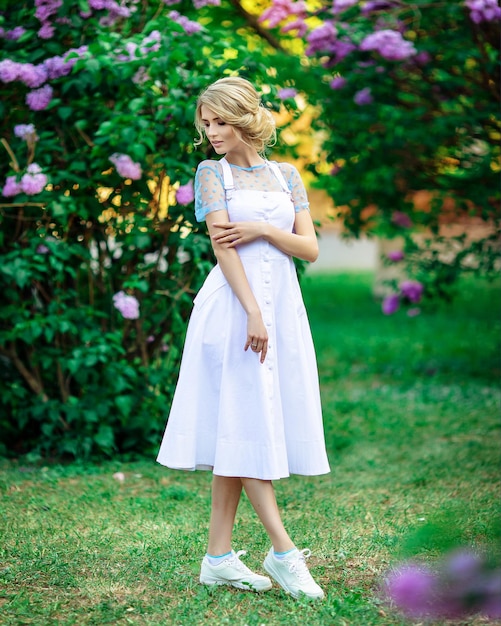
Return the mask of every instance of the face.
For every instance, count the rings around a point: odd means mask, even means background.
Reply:
[[[233,126],[229,125],[219,118],[217,114],[203,104],[201,107],[201,118],[204,126],[206,135],[217,154],[226,154],[236,149],[242,145],[242,141],[235,132]]]

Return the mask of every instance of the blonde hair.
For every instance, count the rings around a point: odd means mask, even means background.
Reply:
[[[195,118],[195,125],[199,134],[199,138],[195,142],[196,147],[204,141],[204,125],[201,118],[201,107],[204,105],[212,111],[223,121],[232,126],[237,134],[244,142],[253,147],[260,153],[276,142],[276,128],[273,116],[260,102],[260,98],[252,84],[248,81],[239,77],[226,77],[216,81],[204,90],[198,97]]]

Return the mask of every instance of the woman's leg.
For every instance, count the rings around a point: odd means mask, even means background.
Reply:
[[[294,548],[294,545],[283,525],[275,496],[273,485],[271,481],[247,478],[242,478],[241,480],[248,498],[260,519],[271,540],[273,547],[276,552],[285,552]]]
[[[214,556],[225,554],[231,551],[231,540],[235,517],[242,489],[242,482],[240,478],[214,475],[212,486],[212,503],[209,533],[208,548],[207,553]]]

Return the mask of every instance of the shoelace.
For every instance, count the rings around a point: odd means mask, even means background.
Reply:
[[[306,558],[309,558],[311,555],[311,550],[305,548],[297,553],[293,558],[294,560],[290,563],[289,570],[290,573],[295,573],[301,583],[309,582],[312,578],[310,573],[306,564]]]
[[[248,553],[244,550],[240,550],[230,558],[227,561],[227,563],[235,567],[239,570],[247,574],[252,574],[253,572],[240,560],[240,556],[244,556]]]

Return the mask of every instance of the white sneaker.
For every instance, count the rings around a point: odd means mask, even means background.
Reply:
[[[305,561],[311,554],[310,549],[295,550],[288,555],[281,559],[277,559],[274,555],[273,546],[267,555],[263,564],[264,568],[281,586],[284,590],[295,598],[302,594],[313,599],[322,599],[324,595],[323,591],[314,580],[309,571]]]
[[[218,565],[211,565],[206,555],[203,559],[200,576],[200,583],[207,585],[230,585],[234,587],[251,591],[265,591],[272,588],[272,583],[268,577],[259,575],[253,572],[241,561],[239,557],[245,555],[246,551],[242,550],[235,553],[234,551]]]

